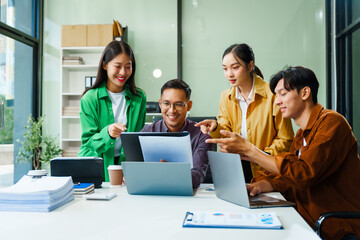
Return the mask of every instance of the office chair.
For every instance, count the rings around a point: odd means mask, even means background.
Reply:
[[[354,219],[360,219],[360,212],[330,212],[322,214],[321,214],[319,218],[315,223],[314,227],[314,231],[316,232],[319,237],[321,237],[321,228],[324,221],[329,218],[335,218]],[[354,235],[350,233],[348,233],[341,239],[344,240],[358,240],[358,238]]]

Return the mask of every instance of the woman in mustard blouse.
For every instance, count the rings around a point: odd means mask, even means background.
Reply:
[[[273,156],[278,153],[288,151],[294,135],[290,119],[284,119],[278,107],[274,104],[275,98],[270,89],[269,84],[263,80],[263,76],[260,70],[255,64],[255,58],[251,47],[244,43],[232,45],[226,49],[223,55],[223,68],[225,77],[229,81],[231,88],[222,92],[220,99],[220,108],[217,120],[205,120],[197,124],[204,133],[210,133],[211,137],[216,138],[224,137],[220,134],[220,130],[226,130],[239,133],[246,139],[260,149]],[[252,176],[246,176],[246,169],[244,169],[247,182],[253,177],[257,176],[263,169],[252,162],[251,167]],[[248,161],[242,161],[244,165]]]

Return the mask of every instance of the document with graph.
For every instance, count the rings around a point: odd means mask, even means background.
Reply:
[[[210,212],[200,211],[198,212],[187,212],[185,218],[183,222],[183,227],[194,227],[217,228],[238,228],[261,229],[282,229],[283,227],[275,212],[252,213],[226,212]]]

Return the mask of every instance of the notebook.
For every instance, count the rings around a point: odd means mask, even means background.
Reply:
[[[95,188],[100,188],[103,180],[103,174],[104,170],[103,159],[99,157],[61,157],[52,159],[51,160],[50,164],[51,168],[51,176],[71,176],[75,183],[93,183],[95,186]]]
[[[123,132],[120,136],[123,148],[126,161],[138,161],[143,162],[144,160],[142,150],[139,139],[139,136],[159,136],[176,137],[180,136],[180,137],[189,135],[189,133],[187,132]]]
[[[125,181],[128,193],[134,195],[164,195],[187,196],[191,196],[196,192],[193,192],[192,185],[191,168],[189,163],[171,162],[172,163],[160,162],[134,162],[124,161],[122,164]]]
[[[257,196],[253,197],[249,197],[247,190],[243,171],[240,156],[239,154],[224,153],[220,152],[208,151],[208,155],[215,189],[216,196],[221,199],[242,206],[249,208],[275,207],[294,206],[295,204],[291,202],[275,198],[261,194]]]

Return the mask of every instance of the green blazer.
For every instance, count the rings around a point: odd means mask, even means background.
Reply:
[[[81,139],[82,144],[78,156],[96,156],[104,158],[104,180],[109,181],[107,166],[114,164],[114,153],[115,139],[112,139],[108,133],[108,126],[114,123],[114,117],[111,100],[108,95],[106,88],[106,81],[99,88],[91,89],[81,98],[80,107],[80,120],[82,132]],[[141,130],[145,124],[146,112],[146,95],[142,90],[138,89],[137,92],[140,96],[133,95],[130,91],[127,85],[125,85],[125,96],[127,108],[127,131],[132,132],[136,132]],[[121,149],[119,163],[125,160],[123,149]]]

